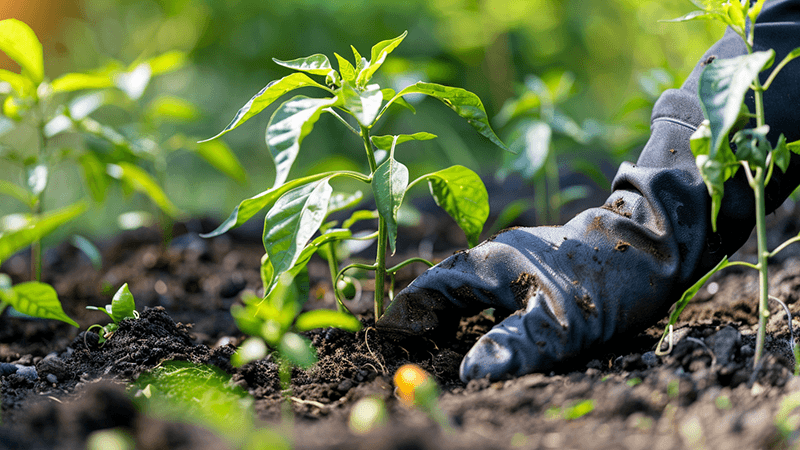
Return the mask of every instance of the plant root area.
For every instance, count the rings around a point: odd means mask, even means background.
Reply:
[[[789,322],[782,306],[772,301],[766,355],[759,367],[753,368],[757,302],[757,273],[734,268],[714,276],[684,312],[674,331],[672,352],[662,357],[653,353],[667,319],[636,336],[620,340],[559,371],[496,382],[477,380],[464,385],[457,376],[460,362],[473,343],[500,319],[486,312],[462,319],[456,333],[433,340],[421,338],[399,340],[373,328],[370,283],[362,282],[362,298],[350,302],[365,326],[357,334],[327,328],[306,333],[318,352],[319,362],[308,370],[292,369],[290,390],[281,388],[278,362],[272,355],[236,368],[229,360],[244,338],[231,318],[230,309],[245,288],[259,293],[260,229],[203,241],[196,232],[212,230],[213,224],[196,221],[176,226],[174,238],[167,245],[152,228],[123,233],[99,245],[105,265],[97,271],[78,250],[64,243],[45,254],[45,281],[56,287],[67,314],[79,321],[81,330],[52,320],[33,320],[6,314],[0,317],[0,384],[2,407],[0,449],[84,448],[103,430],[119,430],[139,449],[213,449],[245,447],[239,436],[254,432],[233,420],[203,427],[183,416],[143,407],[145,397],[156,398],[169,392],[147,389],[141,381],[173,361],[208,365],[230,380],[224,385],[246,392],[254,429],[284,434],[296,449],[562,449],[789,448],[797,445],[800,429],[800,380],[794,373]],[[451,427],[443,428],[423,411],[405,406],[395,395],[392,377],[398,366],[413,362],[434,376],[441,389],[438,403]],[[128,282],[142,317],[124,322],[102,347],[95,333],[85,331],[90,325],[109,321],[103,314],[85,309],[86,305],[105,305],[122,282]],[[793,316],[800,313],[800,252],[791,248],[771,261],[771,294],[786,303]],[[454,225],[436,218],[424,218],[428,230],[438,225],[439,235],[407,229],[401,236],[427,236],[428,241],[407,243],[397,253],[418,254],[422,249],[441,259],[464,244],[446,241]],[[353,431],[348,423],[355,403],[366,397],[378,397],[386,403],[386,422],[365,433]],[[310,266],[311,298],[305,308],[334,307],[326,263],[317,260]],[[798,232],[800,212],[785,207],[770,216],[772,247]],[[27,280],[29,258],[23,252],[11,258],[2,268],[16,283]],[[190,399],[201,412],[222,415],[200,386]],[[755,260],[755,245],[752,240],[733,259]],[[424,269],[413,266],[401,275],[398,287],[408,283]]]

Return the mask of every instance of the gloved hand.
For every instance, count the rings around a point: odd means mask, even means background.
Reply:
[[[501,233],[474,248],[453,255],[419,277],[396,297],[376,326],[384,330],[420,336],[456,323],[460,317],[491,307],[515,312],[482,337],[464,358],[459,372],[463,381],[486,377],[492,380],[550,370],[562,363],[581,356],[622,335],[638,332],[663,317],[684,290],[745,242],[754,226],[754,200],[743,171],[725,184],[725,194],[717,221],[718,233],[712,233],[710,222],[710,200],[689,147],[689,138],[704,118],[697,97],[697,81],[702,66],[700,62],[680,90],[666,90],[654,107],[650,138],[636,165],[623,163],[612,185],[613,192],[602,207],[586,210],[561,227],[516,228]],[[783,132],[790,142],[800,137],[800,63],[785,67],[764,98],[772,143]],[[756,26],[756,49],[775,48],[778,61],[800,44],[800,12],[796,1],[767,2]],[[775,171],[767,189],[768,211],[774,210],[800,183],[800,158],[794,154],[786,174]],[[730,31],[702,57],[730,58],[746,53],[740,38]]]

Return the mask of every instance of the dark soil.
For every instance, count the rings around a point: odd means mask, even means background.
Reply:
[[[474,381],[464,385],[457,376],[461,357],[498,319],[485,314],[462,319],[456,335],[434,341],[420,338],[399,341],[376,330],[370,315],[370,285],[365,283],[362,298],[349,305],[362,314],[363,330],[355,334],[333,329],[308,332],[321,360],[311,370],[293,370],[290,400],[295,449],[564,448],[664,449],[681,448],[788,448],[797,443],[800,411],[789,416],[778,414],[785,397],[800,390],[800,378],[794,377],[786,315],[776,302],[769,325],[768,355],[755,371],[752,366],[756,317],[756,274],[732,268],[714,277],[685,311],[676,329],[674,350],[667,356],[656,356],[653,351],[666,321],[557,373],[534,374],[503,382]],[[65,244],[47,253],[44,279],[55,286],[68,314],[80,323],[81,331],[55,321],[30,320],[6,315],[0,318],[0,380],[2,391],[1,448],[83,448],[96,430],[119,429],[131,436],[138,448],[227,448],[235,445],[200,427],[161,419],[140,409],[142,385],[131,387],[142,375],[173,360],[212,365],[230,375],[233,384],[249,392],[262,427],[286,430],[286,399],[279,380],[279,365],[270,357],[234,369],[229,360],[243,338],[228,312],[245,288],[257,292],[260,286],[258,263],[263,252],[257,232],[248,237],[247,230],[210,240],[200,239],[195,232],[210,230],[211,224],[194,222],[176,228],[177,237],[166,247],[157,232],[146,229],[125,233],[101,245],[105,266],[96,272],[82,254]],[[404,407],[395,397],[391,378],[398,367],[411,361],[434,375],[442,389],[439,404],[453,427],[446,432],[419,410]],[[86,305],[105,305],[123,282],[129,283],[142,318],[127,322],[101,347],[95,334],[81,332],[91,324],[108,322],[102,313],[84,310]],[[771,293],[785,301],[794,316],[800,309],[800,252],[790,248],[771,265]],[[426,215],[424,229],[403,231],[400,236],[423,236],[398,253],[433,252],[435,257],[445,257],[464,243],[446,241],[454,224]],[[374,395],[387,401],[389,423],[363,436],[352,433],[348,426],[349,413],[357,400]],[[326,265],[319,260],[311,266],[312,298],[307,308],[333,307]],[[774,244],[798,232],[800,213],[786,206],[771,217]],[[27,257],[20,253],[2,267],[17,282],[26,280]],[[750,243],[734,259],[754,260],[754,244]],[[405,284],[423,269],[414,267],[402,275]]]

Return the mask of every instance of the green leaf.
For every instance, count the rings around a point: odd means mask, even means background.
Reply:
[[[361,322],[353,316],[347,313],[337,311],[321,309],[310,311],[299,315],[295,323],[295,327],[299,332],[308,331],[313,329],[333,327],[352,332],[356,332],[362,329]]]
[[[383,96],[383,100],[387,102],[394,98],[396,93],[393,89],[389,88],[382,88],[381,92]],[[395,100],[394,103],[395,103],[409,110],[415,114],[416,112],[415,108],[402,97]]]
[[[22,98],[28,98],[32,97],[36,90],[34,83],[28,78],[24,76],[4,69],[0,69],[0,80],[9,84],[16,95]]]
[[[200,113],[196,106],[190,102],[184,99],[174,96],[164,95],[158,97],[149,104],[146,110],[145,115],[151,120],[173,122],[190,122],[200,117]]]
[[[263,241],[265,249],[270,256],[276,274],[284,273],[296,262],[303,248],[317,230],[324,220],[332,191],[329,181],[331,176],[323,179],[298,187],[281,196],[266,215],[264,225]]]
[[[84,237],[79,235],[73,235],[70,240],[70,243],[86,255],[90,260],[95,270],[98,271],[102,268],[102,256],[98,248],[90,241]]]
[[[263,88],[244,105],[236,114],[233,119],[221,132],[214,136],[201,142],[209,141],[215,139],[232,130],[260,112],[284,94],[296,89],[309,86],[317,87],[329,91],[326,87],[316,82],[303,73],[293,73],[279,80],[273,81]]]
[[[796,154],[800,154],[800,140],[789,143],[785,145],[787,146],[787,148],[792,152]]]
[[[109,164],[107,167],[107,173],[113,177],[120,180],[131,189],[142,193],[146,195],[163,211],[171,217],[180,217],[184,213],[172,203],[158,184],[147,172],[135,165],[127,162],[121,162],[118,164]]]
[[[276,167],[276,177],[272,188],[282,185],[287,179],[292,166],[299,152],[302,141],[312,130],[315,124],[324,110],[339,103],[338,98],[309,98],[305,96],[296,96],[281,105],[274,113],[270,119],[266,132],[265,139]]]
[[[400,44],[407,35],[407,31],[403,31],[405,32],[396,38],[382,41],[372,47],[371,52],[371,60],[358,74],[356,84],[359,86],[365,86],[383,63],[388,55],[390,53]]]
[[[115,323],[118,323],[124,319],[132,318],[136,318],[135,313],[135,305],[134,298],[129,289],[127,283],[124,283],[115,294],[112,300],[111,307],[111,317]]]
[[[28,207],[32,208],[37,204],[37,199],[33,196],[25,189],[9,181],[0,179],[0,194],[7,195],[16,199]]]
[[[772,149],[771,145],[767,138],[769,127],[767,124],[756,128],[740,130],[734,134],[733,139],[737,149],[735,156],[739,161],[747,161],[752,167],[766,167],[766,162],[767,156]]]
[[[787,145],[785,136],[781,134],[774,150],[773,151],[773,159],[776,165],[785,173],[788,168],[790,161],[791,153]]]
[[[343,80],[352,83],[356,79],[357,73],[355,69],[350,62],[338,54],[334,53],[339,65],[339,72]]]
[[[749,7],[748,15],[752,23],[756,23],[757,17],[760,13],[763,6],[766,0],[758,0]]]
[[[375,136],[371,137],[372,143],[379,149],[386,150],[390,150],[397,137],[396,144],[399,144],[413,140],[420,141],[435,139],[437,136],[433,134],[425,132],[420,132],[409,135],[405,134],[395,136]]]
[[[371,127],[379,113],[383,99],[383,93],[378,89],[359,91],[346,82],[343,82],[341,89],[337,92],[341,95],[343,105],[358,121],[363,126],[368,128]]]
[[[448,213],[465,233],[470,247],[477,245],[482,231],[489,214],[488,194],[482,181],[476,173],[465,167],[456,165],[425,176],[429,183],[430,191],[436,203]]]
[[[745,97],[750,85],[758,75],[774,58],[774,50],[769,50],[727,59],[717,59],[705,67],[700,76],[699,85],[699,96],[704,114],[710,122],[711,138],[709,156],[714,160],[717,153],[723,145],[727,146],[728,135],[735,124]]]
[[[261,257],[260,268],[260,276],[264,290],[264,292],[268,292],[269,288],[272,284],[274,277],[274,269],[267,253],[266,253]]]
[[[717,265],[683,293],[681,297],[675,304],[671,314],[670,313],[668,324],[661,339],[662,341],[667,334],[670,326],[674,325],[677,321],[681,313],[692,299],[711,276],[729,265],[728,258],[726,255]],[[660,342],[657,348],[660,348]]]
[[[49,177],[49,169],[43,164],[39,164],[27,169],[28,179],[28,186],[33,195],[38,196],[44,191],[47,186]]]
[[[222,140],[204,142],[197,144],[194,150],[204,159],[215,168],[232,179],[242,184],[246,184],[248,180],[247,174],[240,162],[228,145]]]
[[[351,48],[353,52],[354,56],[354,60],[356,64],[355,69],[355,70],[359,74],[368,63],[365,58],[362,57],[355,47],[351,45]]]
[[[48,284],[37,282],[26,282],[12,286],[10,296],[8,290],[0,290],[0,300],[11,305],[15,309],[21,313],[40,318],[60,320],[78,328],[78,324],[64,313],[61,303],[54,288]]]
[[[432,83],[418,82],[403,89],[384,107],[384,111],[394,100],[405,95],[417,93],[431,96],[440,100],[468,122],[479,133],[504,150],[508,150],[504,143],[496,136],[489,123],[486,112],[480,98],[476,95],[464,89],[452,87]]]
[[[22,249],[34,242],[41,239],[87,210],[86,203],[80,202],[46,214],[29,222],[27,226],[14,231],[0,234],[0,264],[17,251]]]
[[[272,58],[274,62],[280,65],[291,69],[316,75],[326,76],[332,69],[329,59],[324,54],[315,54],[310,56],[287,61],[284,61]]]
[[[267,348],[263,339],[256,337],[251,337],[244,341],[239,347],[231,358],[231,364],[235,367],[240,367],[252,361],[263,359],[267,353]]]
[[[272,205],[279,198],[288,191],[308,183],[330,176],[332,173],[319,173],[291,181],[281,186],[267,190],[256,195],[241,202],[224,222],[212,232],[200,235],[201,237],[208,238],[218,236],[229,230],[237,227],[244,223],[264,208]]]
[[[305,369],[309,368],[316,363],[317,359],[315,352],[310,341],[306,338],[297,334],[289,332],[282,337],[278,346],[278,350],[282,357],[286,358],[292,365]]]
[[[148,60],[146,61],[150,67],[151,75],[153,76],[177,70],[185,66],[188,58],[185,52],[174,50],[173,51],[169,51]]]
[[[395,160],[393,156],[394,144],[388,158],[375,171],[372,184],[373,192],[377,209],[387,225],[389,244],[392,254],[394,254],[396,247],[397,230],[398,226],[397,221],[397,214],[404,197],[409,178],[407,167],[401,163]]]
[[[109,183],[109,179],[105,169],[105,165],[92,153],[86,153],[77,158],[81,167],[84,179],[94,200],[99,203],[103,202],[106,194]]]
[[[42,46],[33,30],[26,24],[16,19],[8,19],[0,21],[0,49],[4,52],[22,68],[23,75],[29,78],[33,83],[37,85],[42,82],[44,75]]]
[[[111,73],[68,73],[58,78],[51,83],[51,87],[55,93],[64,92],[71,92],[88,89],[102,89],[114,86],[113,78]]]
[[[348,209],[360,203],[363,198],[363,191],[357,191],[353,194],[335,193],[331,196],[327,210],[328,215],[335,212],[345,209]]]
[[[689,21],[697,19],[702,19],[706,20],[713,19],[719,16],[700,10],[696,10],[689,13],[683,16],[674,19],[664,20],[660,20],[660,22],[680,22]]]

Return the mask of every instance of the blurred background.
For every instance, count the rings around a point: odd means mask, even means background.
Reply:
[[[417,99],[415,116],[400,109],[379,124],[378,134],[429,132],[439,135],[437,140],[406,144],[397,158],[409,167],[412,179],[423,172],[462,163],[488,180],[518,179],[523,188],[513,193],[524,200],[516,209],[537,208],[537,222],[567,221],[557,207],[587,195],[587,189],[604,191],[621,160],[635,160],[648,134],[650,107],[663,89],[679,86],[704,51],[723,33],[721,27],[703,22],[663,23],[695,9],[689,0],[285,0],[280,2],[249,0],[0,0],[0,19],[16,18],[30,25],[43,44],[46,79],[53,80],[66,73],[91,71],[115,61],[124,66],[176,50],[187,56],[177,68],[152,78],[133,108],[109,104],[91,112],[94,120],[121,128],[134,124],[166,99],[182,99],[187,110],[151,120],[145,132],[165,156],[159,180],[171,201],[189,215],[224,219],[241,200],[271,187],[275,175],[264,139],[265,126],[278,103],[222,138],[246,170],[246,178],[226,175],[189,151],[181,151],[182,143],[212,136],[225,127],[240,107],[269,82],[291,73],[271,61],[271,57],[287,60],[322,52],[334,61],[333,51],[352,60],[350,44],[367,56],[373,43],[409,33],[376,75],[375,82],[397,89],[421,80],[465,88],[479,95],[500,138],[529,158],[509,156],[479,135],[463,120],[435,99]],[[365,169],[362,144],[329,115],[324,115],[304,143],[291,177],[326,169]],[[95,237],[112,235],[126,225],[117,219],[129,211],[153,211],[152,201],[140,194],[125,195],[122,189],[111,184],[105,201],[55,235],[53,240],[76,230]],[[52,170],[44,200],[48,211],[90,196],[79,165],[66,159]],[[26,171],[13,156],[36,144],[24,125],[4,119],[0,147],[11,162],[0,160],[0,178],[25,186]],[[0,217],[26,209],[15,200],[0,195]],[[78,139],[53,140],[50,145],[76,149],[88,144]],[[0,67],[19,73],[19,66],[0,54]],[[569,191],[572,174],[588,187]],[[546,191],[544,203],[534,204],[535,192]],[[87,92],[66,93],[64,102]]]

